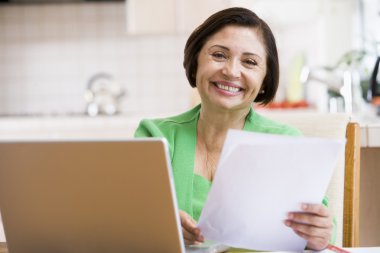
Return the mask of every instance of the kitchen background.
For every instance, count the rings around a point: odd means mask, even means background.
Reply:
[[[374,114],[367,118],[368,108],[373,108],[367,100],[368,81],[380,49],[380,0],[169,0],[129,0],[125,1],[45,0],[41,1],[27,0],[8,1],[2,0],[0,4],[0,139],[12,138],[57,137],[131,136],[139,120],[144,117],[158,117],[179,113],[188,109],[194,104],[195,93],[188,85],[182,65],[184,44],[191,31],[212,13],[225,7],[236,6],[248,7],[269,23],[276,37],[280,56],[281,74],[280,86],[276,101],[278,107],[285,101],[295,103],[307,98],[308,110],[319,112],[333,111],[329,105],[328,84],[330,80],[341,82],[342,68],[358,75],[360,79],[359,104],[353,110],[358,119],[370,119],[372,128],[367,128],[367,123],[360,122],[362,127],[362,167],[367,169],[367,174],[363,173],[362,187],[367,187],[366,192],[374,193],[367,200],[368,206],[364,207],[362,227],[365,235],[361,237],[362,246],[378,246],[380,242],[377,233],[380,226],[380,207],[372,204],[380,202],[379,186],[376,181],[379,173],[378,160],[380,152],[380,120]],[[305,88],[298,78],[306,65],[310,71],[330,68],[319,76],[328,82],[309,80]],[[115,116],[88,117],[87,115],[108,114],[113,115],[117,109],[119,114]],[[0,241],[4,240],[0,222]]]
[[[189,104],[189,92],[181,66],[181,56],[184,40],[182,36],[176,34],[131,36],[127,34],[124,2],[95,3],[24,4],[0,6],[0,75],[1,79],[0,92],[0,115],[41,115],[84,114],[86,106],[84,95],[90,78],[97,73],[108,73],[121,85],[125,92],[120,108],[123,113],[154,113],[162,111],[167,112],[187,108]]]
[[[297,56],[304,56],[309,66],[331,66],[337,62],[344,53],[364,46],[359,8],[360,2],[356,0],[293,0],[281,1],[277,0],[235,1],[220,0],[216,1],[195,1],[175,0],[155,1],[143,0],[138,1],[128,0],[126,5],[124,1],[78,2],[66,2],[38,4],[28,3],[0,4],[0,115],[49,115],[82,114],[86,111],[85,91],[91,77],[98,73],[108,73],[126,94],[120,98],[120,111],[127,114],[144,115],[167,114],[180,112],[190,107],[192,90],[187,83],[182,65],[184,44],[191,31],[212,12],[228,6],[245,6],[254,10],[271,25],[278,41],[282,72],[280,88],[277,101],[285,99],[287,86],[290,80],[289,74],[295,66],[292,62]],[[309,102],[320,110],[326,110],[325,86],[319,85],[314,90],[311,82]],[[369,35],[380,41],[378,32],[369,31]],[[365,7],[379,2],[367,0]],[[371,27],[380,27],[378,19],[373,18],[377,23]],[[373,58],[377,54],[370,48]]]

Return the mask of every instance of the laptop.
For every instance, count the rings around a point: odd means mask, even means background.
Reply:
[[[149,252],[181,253],[188,252],[221,252],[227,249],[224,245],[209,243],[199,246],[184,247],[167,144],[164,139],[154,138],[144,138],[142,139],[107,140],[54,140],[0,141],[0,209],[9,253],[52,252],[58,253]]]

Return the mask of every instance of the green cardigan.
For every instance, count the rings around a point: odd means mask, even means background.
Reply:
[[[168,142],[171,161],[178,205],[180,209],[193,216],[193,209],[192,205],[194,189],[193,190],[194,180],[194,167],[197,127],[201,105],[197,105],[196,107],[182,114],[168,118],[156,119],[145,119],[141,121],[135,133],[135,137],[164,137]],[[275,134],[298,136],[303,134],[295,128],[272,120],[264,117],[258,114],[251,108],[246,118],[245,124],[243,130],[248,131]],[[335,218],[334,220],[334,229],[331,242],[335,242],[336,230]],[[325,197],[322,201],[324,205],[328,206],[328,199]]]
[[[193,213],[191,204],[193,193],[194,161],[195,157],[196,135],[197,124],[199,116],[201,105],[199,105],[190,110],[177,116],[162,119],[142,120],[135,133],[135,137],[163,137],[167,139],[169,146],[170,155],[172,166],[176,192],[179,208],[191,215]],[[246,119],[244,130],[249,131],[275,134],[296,135],[302,135],[297,129],[273,121],[263,117],[258,114],[251,109]]]

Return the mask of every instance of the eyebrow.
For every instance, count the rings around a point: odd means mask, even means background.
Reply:
[[[215,48],[213,47],[218,47],[223,49],[227,51],[231,51],[230,50],[228,47],[221,45],[216,44],[216,45],[211,46],[210,49]],[[249,52],[244,52],[243,55],[250,55],[259,57],[261,59],[263,58],[261,57],[257,54]]]

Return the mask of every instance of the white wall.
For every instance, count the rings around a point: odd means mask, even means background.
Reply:
[[[87,83],[91,76],[99,72],[107,72],[115,77],[115,80],[122,84],[127,94],[122,101],[121,109],[123,113],[138,115],[153,114],[160,112],[177,113],[187,109],[191,102],[191,90],[188,85],[182,65],[184,46],[188,32],[181,34],[127,35],[124,2],[102,3],[23,5],[0,5],[0,115],[9,114],[73,114],[84,113],[85,103],[83,96]],[[280,89],[276,100],[284,99],[286,88],[290,78],[288,74],[292,69],[292,59],[299,54],[304,54],[310,66],[334,64],[343,53],[352,48],[352,37],[356,36],[351,29],[352,17],[355,7],[355,0],[254,0],[218,0],[219,5],[228,4],[249,7],[270,24],[277,38],[281,68]],[[189,28],[192,24],[187,18],[184,25]],[[153,27],[156,20],[150,20]],[[314,95],[316,101],[321,98]]]
[[[114,76],[115,80],[122,84],[128,94],[123,98],[122,111],[126,113],[139,114],[161,112],[177,112],[185,110],[190,104],[190,87],[187,83],[182,65],[184,38],[179,35],[127,36],[125,25],[125,10],[123,2],[107,3],[22,5],[0,5],[0,114],[48,114],[83,113],[86,105],[83,96],[87,83],[91,76],[99,72],[106,72]]]

